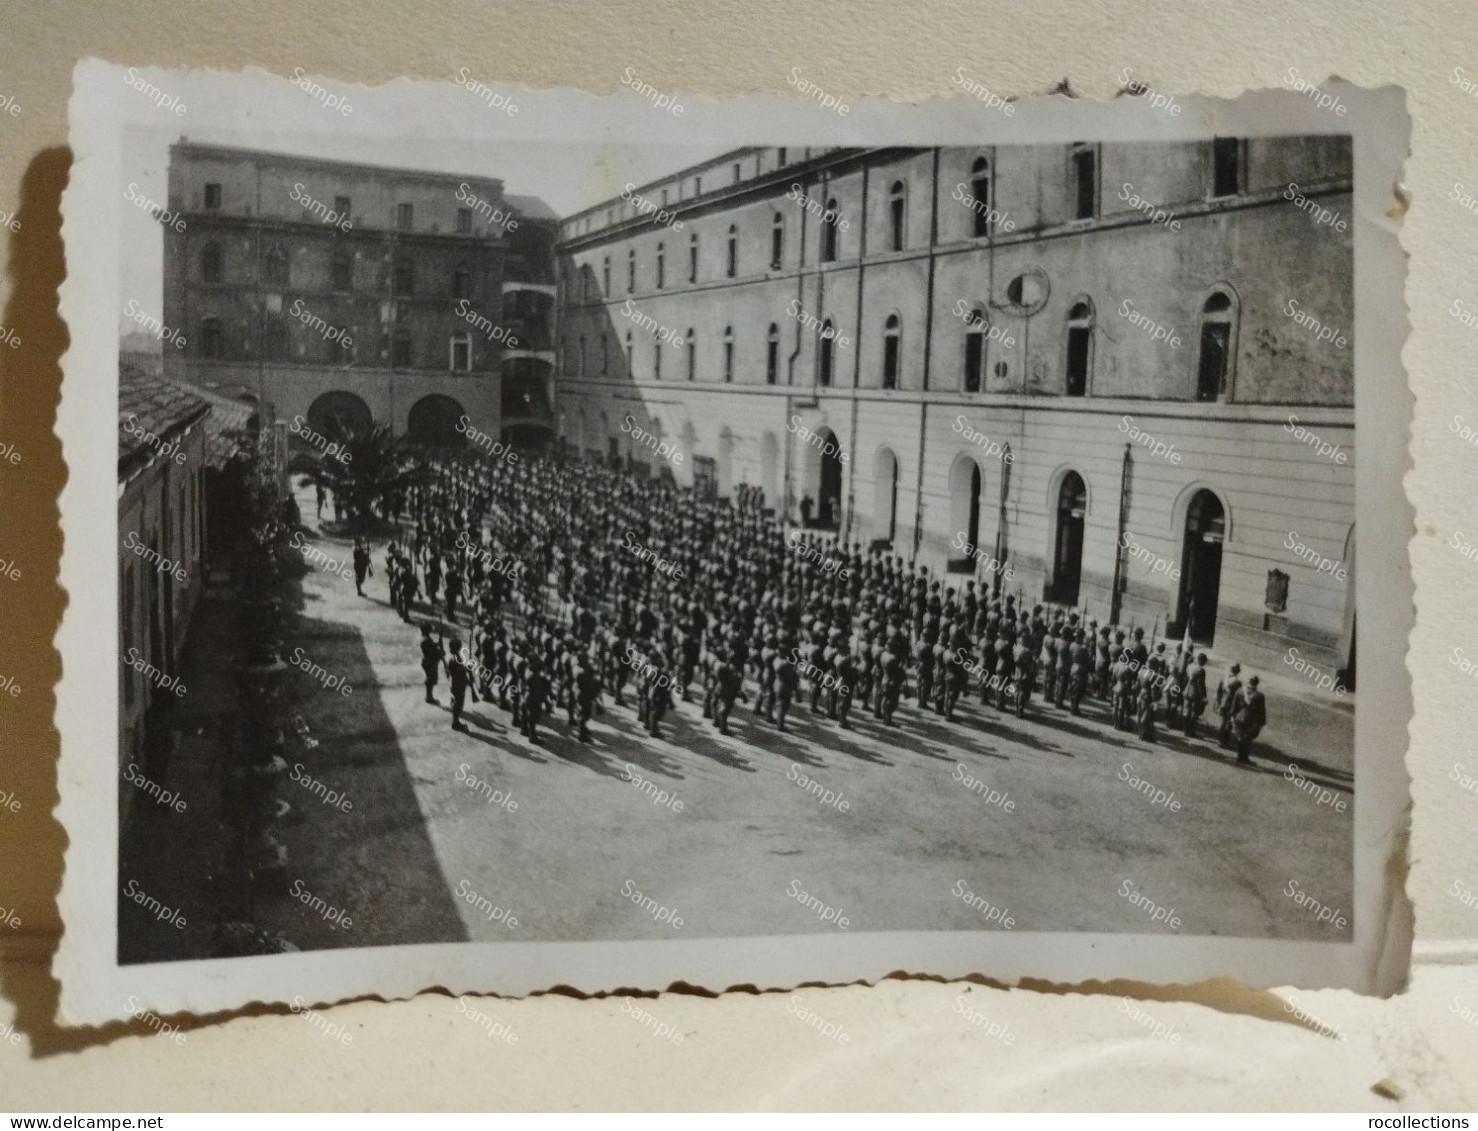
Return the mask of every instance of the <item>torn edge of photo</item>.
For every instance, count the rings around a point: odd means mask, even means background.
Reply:
[[[401,80],[372,90],[313,76],[130,67],[86,60],[75,69],[61,310],[71,335],[57,429],[65,446],[60,819],[68,836],[57,972],[64,1023],[447,990],[504,994],[872,981],[896,971],[953,978],[1241,982],[1393,993],[1405,979],[1411,927],[1397,861],[1406,837],[1412,512],[1402,488],[1413,399],[1402,378],[1405,263],[1393,201],[1410,135],[1402,91],[1336,83],[1214,100],[1129,87],[1110,102],[1002,98],[961,68],[953,100],[847,103],[801,78],[796,94],[717,101],[657,89],[628,66],[616,96],[512,88],[463,66],[439,83]],[[1356,692],[1356,608],[1367,643]]]

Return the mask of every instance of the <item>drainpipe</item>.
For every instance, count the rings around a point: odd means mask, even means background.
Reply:
[[[788,392],[785,397],[784,446],[783,451],[784,473],[784,484],[781,511],[782,534],[786,534],[786,528],[790,525],[793,496],[792,475],[792,433],[789,428],[794,395]],[[806,227],[806,210],[802,209],[800,253],[798,265],[796,300],[799,307],[804,308],[804,255]],[[794,347],[787,361],[787,388],[794,388],[794,367],[801,351],[801,322],[795,319]],[[813,400],[815,391],[813,386]]]
[[[1131,444],[1126,442],[1121,468],[1121,479],[1118,522],[1115,543],[1115,564],[1109,623],[1118,625],[1121,608],[1121,587],[1123,570],[1124,536],[1126,528],[1130,472],[1132,464]]]
[[[869,169],[864,161],[860,213],[858,262],[855,288],[856,292],[854,327],[854,373],[852,398],[850,451],[854,458],[848,462],[848,498],[845,525],[842,535],[842,542],[850,536],[855,507],[855,461],[859,423],[860,397],[860,343],[863,312],[863,282],[867,249],[867,209],[869,180]]]
[[[932,326],[936,256],[935,248],[938,236],[938,191],[940,148],[934,147],[932,151],[932,163],[928,265],[924,334],[924,359],[921,391],[926,395],[929,390],[929,384],[932,348]],[[924,508],[922,494],[925,458],[925,435],[928,403],[926,397],[921,397],[918,445],[917,449],[916,508],[913,536],[913,558],[917,558],[921,541]]]

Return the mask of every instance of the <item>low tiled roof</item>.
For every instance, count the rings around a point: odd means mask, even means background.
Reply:
[[[250,422],[257,409],[254,405],[206,390],[192,387],[191,391],[205,400],[211,408],[205,423],[207,434],[207,465],[213,469],[220,469],[251,441],[253,433]]]
[[[202,419],[211,408],[200,395],[175,382],[147,375],[132,366],[124,364],[119,369],[118,468],[120,479],[148,461],[157,451],[139,431],[148,431],[166,442]]]

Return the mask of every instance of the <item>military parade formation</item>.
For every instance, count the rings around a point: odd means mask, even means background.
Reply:
[[[677,701],[701,701],[702,714],[720,734],[730,734],[736,702],[748,707],[752,724],[784,730],[799,697],[813,714],[847,730],[862,712],[884,727],[899,725],[904,703],[953,723],[962,699],[1024,718],[1035,696],[1042,707],[1079,716],[1086,698],[1101,701],[1113,726],[1152,743],[1160,726],[1194,737],[1208,704],[1214,708],[1218,741],[1245,763],[1268,718],[1258,678],[1232,664],[1210,695],[1205,652],[1146,638],[1144,628],[1101,625],[1072,609],[1024,602],[969,578],[939,578],[879,546],[842,545],[828,533],[798,529],[766,509],[759,489],[741,484],[730,501],[594,462],[556,458],[512,462],[459,454],[425,457],[423,482],[382,500],[382,517],[399,531],[382,559],[390,604],[407,624],[420,620],[418,646],[427,703],[435,703],[443,674],[449,686],[453,727],[462,731],[467,699],[497,704],[532,744],[550,715],[562,710],[571,736],[588,743],[592,718],[631,702],[641,727],[654,738]],[[361,538],[353,551],[356,591],[374,572],[370,548]]]

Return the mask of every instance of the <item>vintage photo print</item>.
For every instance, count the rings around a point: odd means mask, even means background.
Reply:
[[[1408,128],[1399,90],[1292,88],[1219,101],[1163,94],[1132,78],[1112,102],[1004,98],[961,68],[953,101],[847,104],[793,70],[789,94],[718,103],[655,88],[629,66],[616,96],[510,89],[473,70],[371,90],[307,75],[219,74],[85,62],[77,70],[62,312],[72,335],[58,429],[66,446],[61,819],[70,835],[58,970],[67,1020],[410,993],[796,985],[912,974],[1181,982],[1214,977],[1389,993],[1401,980],[1400,873],[1387,867],[1404,831],[1409,624],[1404,271],[1393,204]]]

